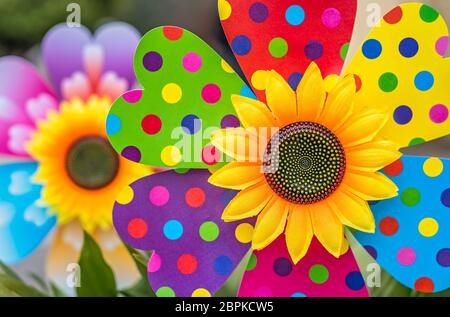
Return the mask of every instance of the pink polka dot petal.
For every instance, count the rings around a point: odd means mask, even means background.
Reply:
[[[445,122],[448,118],[449,112],[448,107],[442,104],[437,104],[430,109],[430,111],[429,115],[432,122],[437,123],[441,123]]]
[[[170,195],[168,190],[166,187],[162,186],[156,186],[151,189],[149,196],[150,200],[150,201],[153,205],[158,206],[162,206],[166,204],[169,200]]]
[[[314,238],[305,257],[297,264],[293,263],[287,250],[284,236],[277,239],[262,250],[254,252],[254,258],[253,263],[245,273],[239,291],[239,296],[244,297],[266,296],[281,297],[288,297],[294,294],[303,294],[309,297],[364,297],[368,296],[367,288],[351,250],[337,258],[332,255]]]
[[[400,249],[397,254],[397,260],[401,265],[408,266],[414,264],[416,260],[416,254],[415,250],[409,247],[404,247]]]
[[[152,255],[148,264],[148,269],[146,270],[150,273],[154,273],[158,271],[161,267],[161,258],[155,251]]]
[[[190,52],[185,55],[183,59],[183,67],[189,72],[193,73],[199,71],[202,66],[202,60],[200,56],[196,53],[194,52]]]
[[[210,104],[214,104],[218,102],[221,98],[221,89],[215,84],[207,84],[202,90],[202,97],[205,102]]]
[[[126,92],[123,96],[124,100],[128,103],[137,103],[142,97],[142,90],[133,90]]]

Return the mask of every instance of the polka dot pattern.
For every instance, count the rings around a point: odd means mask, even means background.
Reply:
[[[369,296],[364,281],[353,255],[350,249],[338,259],[327,252],[315,238],[314,238],[306,256],[297,265],[293,265],[287,250],[284,237],[280,237],[263,250],[254,252],[250,260],[239,291],[239,296],[248,297],[270,296],[279,297],[315,297],[320,296],[347,297],[362,297]]]
[[[234,196],[236,192],[216,187],[208,183],[209,174],[207,170],[193,169],[182,173],[171,171],[151,175],[137,181],[129,186],[124,198],[115,204],[113,212],[113,220],[118,233],[126,243],[138,249],[155,251],[149,261],[147,270],[150,284],[158,296],[164,297],[173,296],[209,296],[219,289],[247,253],[250,247],[254,223],[250,220],[226,223],[221,220],[221,215],[225,207]],[[287,271],[287,267],[283,266],[282,270]]]
[[[450,133],[450,125],[448,117],[448,107],[450,103],[447,84],[450,80],[450,73],[443,70],[449,69],[449,60],[443,58],[448,47],[448,31],[445,22],[435,9],[419,3],[406,3],[395,8],[384,16],[380,26],[374,27],[349,65],[346,74],[353,74],[359,78],[358,92],[356,96],[356,103],[361,105],[370,104],[391,110],[392,116],[380,133],[380,137],[392,140],[402,147],[413,146],[445,135]]]
[[[439,158],[405,156],[384,169],[384,173],[399,187],[399,196],[388,200],[381,201],[371,206],[377,226],[375,234],[356,232],[355,237],[388,273],[405,285],[423,292],[437,292],[445,289],[450,286],[448,275],[450,239],[450,212],[448,180],[450,178],[450,160]]]
[[[286,80],[290,79],[291,86],[298,86],[299,76],[291,77],[293,73],[303,73],[311,61],[315,61],[321,69],[324,76],[339,73],[344,63],[341,52],[343,46],[349,42],[351,37],[356,13],[356,2],[351,0],[331,1],[285,0],[281,1],[257,0],[227,0],[233,12],[227,19],[221,19],[224,30],[233,51],[239,63],[259,100],[264,101],[265,97],[262,86],[251,79],[256,71],[274,69],[282,75]]]
[[[106,130],[112,145],[116,151],[132,161],[153,166],[176,168],[204,168],[213,165],[219,167],[224,164],[219,160],[205,162],[202,158],[203,149],[208,145],[208,138],[203,138],[197,153],[183,153],[185,148],[176,146],[172,133],[177,133],[177,138],[191,138],[192,145],[199,131],[213,128],[239,126],[233,106],[229,101],[232,94],[240,94],[245,84],[227,63],[205,43],[195,35],[183,29],[175,27],[161,27],[152,30],[144,36],[138,46],[135,56],[136,75],[144,90],[133,90],[126,93],[113,104],[107,119]],[[280,40],[273,43],[271,49],[275,55],[280,56],[286,52],[287,46]],[[244,38],[235,43],[243,54],[248,49]],[[227,7],[227,1],[222,1],[224,15],[231,14],[231,6]],[[255,8],[259,15],[256,19],[261,19],[263,10]],[[252,94],[250,89],[244,94]]]

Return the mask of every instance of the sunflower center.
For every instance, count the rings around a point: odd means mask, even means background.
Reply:
[[[318,202],[324,199],[334,192],[341,182],[345,173],[346,161],[344,149],[338,138],[328,129],[320,124],[309,122],[297,122],[280,129],[271,139],[265,151],[263,164],[265,177],[269,185],[276,194],[292,203],[299,204],[310,204]]]
[[[68,174],[72,181],[82,188],[91,189],[99,189],[108,185],[115,179],[119,169],[119,157],[110,145],[107,140],[102,137],[96,136],[89,137],[85,137],[79,140],[72,145],[67,156],[66,163],[66,167]]]

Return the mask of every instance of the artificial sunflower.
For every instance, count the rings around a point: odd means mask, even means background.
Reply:
[[[449,134],[448,106],[450,99],[446,86],[449,82],[448,61],[444,57],[448,44],[448,30],[442,17],[432,7],[417,3],[403,4],[388,12],[369,35],[342,72],[353,30],[357,1],[258,0],[219,0],[219,16],[232,49],[251,87],[246,84],[226,62],[194,34],[177,27],[163,27],[152,30],[142,38],[135,55],[135,71],[143,90],[133,99],[127,92],[113,104],[108,116],[115,122],[108,136],[115,150],[135,162],[175,169],[139,179],[126,188],[114,207],[113,220],[119,235],[129,244],[140,249],[154,251],[148,266],[149,281],[158,296],[212,296],[228,278],[248,252],[252,250],[239,292],[239,296],[368,296],[365,281],[347,240],[355,238],[379,264],[403,284],[422,292],[436,292],[448,288],[449,248],[448,244],[450,195],[448,184],[450,162],[443,158],[406,156],[399,149],[432,140]]]
[[[140,35],[132,26],[120,23],[110,23],[100,28],[93,38],[86,28],[70,28],[65,25],[56,26],[48,32],[43,41],[42,50],[43,60],[56,90],[50,87],[30,63],[21,58],[8,56],[0,59],[0,89],[1,153],[26,161],[1,165],[2,179],[0,206],[0,259],[8,263],[15,263],[24,259],[34,251],[53,228],[57,225],[46,266],[48,275],[64,289],[68,290],[66,282],[68,264],[77,262],[83,241],[83,229],[93,235],[102,248],[106,259],[116,272],[120,286],[129,285],[138,277],[132,260],[112,227],[111,209],[118,193],[128,183],[152,171],[148,168],[140,166],[117,155],[107,140],[106,119],[112,101],[123,92],[133,87],[135,80],[132,69],[132,56]]]
[[[242,190],[226,207],[222,216],[226,222],[258,216],[251,247],[256,250],[262,249],[274,241],[284,230],[288,249],[294,263],[298,263],[306,254],[314,235],[330,253],[337,257],[347,248],[343,229],[344,225],[366,232],[375,232],[375,222],[367,201],[391,198],[397,195],[398,188],[392,181],[378,171],[398,159],[401,155],[395,143],[387,140],[377,140],[376,137],[388,120],[389,113],[372,109],[364,109],[353,101],[356,93],[354,76],[346,76],[327,94],[319,67],[312,62],[295,92],[279,74],[273,71],[267,75],[266,104],[256,100],[240,96],[232,96],[232,102],[242,126],[257,129],[248,131],[241,129],[225,129],[214,133],[212,143],[220,150],[236,160],[215,172],[209,180],[210,184],[229,189]],[[274,128],[278,128],[265,146],[263,155],[250,156],[251,152],[258,153],[260,131]]]

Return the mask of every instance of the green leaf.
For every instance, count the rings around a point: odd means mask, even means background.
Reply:
[[[150,255],[137,250],[125,244],[124,244],[133,260],[141,276],[141,280],[134,285],[128,289],[120,291],[123,296],[131,296],[127,294],[138,293],[145,297],[156,297],[155,293],[151,288],[148,282],[147,271],[148,262],[150,258]]]
[[[49,290],[47,282],[40,276],[37,274],[33,272],[31,274],[30,272],[30,277],[34,280],[37,286],[39,286],[40,289],[45,292],[48,292]]]
[[[110,266],[105,261],[100,248],[93,238],[86,232],[84,234],[84,241],[83,246],[78,263],[80,267],[80,286],[76,290],[78,297],[113,297],[117,296],[117,289],[114,274]]]
[[[147,279],[141,279],[137,282],[131,287],[120,291],[120,294],[126,297],[155,297],[154,293],[150,287],[148,282]]]
[[[10,268],[4,263],[1,260],[0,262],[0,271],[7,275],[12,277],[20,281],[22,281],[20,277]]]
[[[17,296],[30,297],[43,297],[47,296],[47,295],[33,287],[12,276],[4,274],[0,274],[0,293],[3,296],[8,296],[11,294],[16,294]]]
[[[53,297],[68,297],[68,295],[64,292],[54,283],[50,281],[50,287],[51,293]]]

